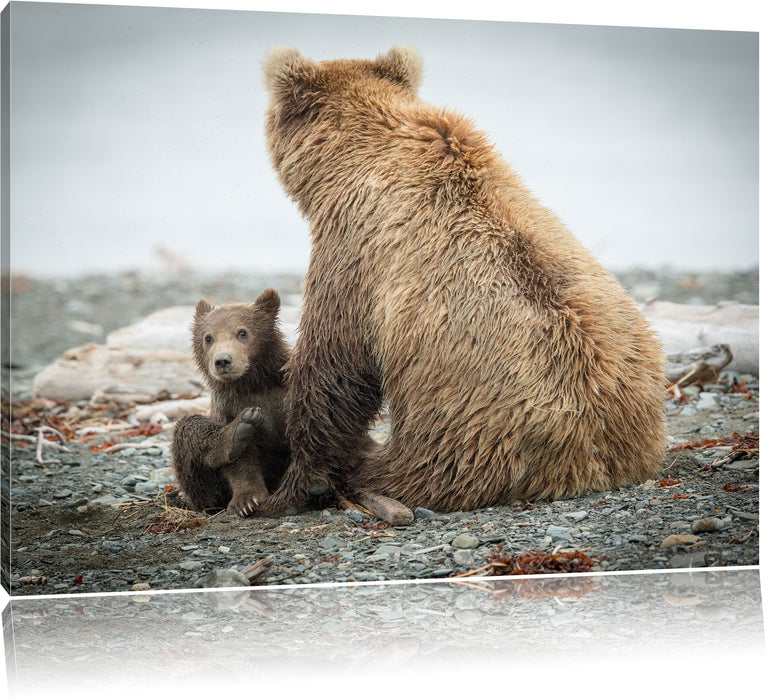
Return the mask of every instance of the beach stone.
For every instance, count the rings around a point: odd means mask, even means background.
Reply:
[[[679,534],[672,534],[665,538],[660,545],[660,549],[664,549],[687,544],[694,544],[701,540],[697,535]]]
[[[202,561],[198,561],[190,559],[185,559],[178,563],[177,567],[184,570],[189,571],[197,571],[201,569],[203,565]]]
[[[474,563],[474,556],[471,549],[459,549],[453,553],[453,558],[456,563],[461,566],[468,567],[473,567]]]
[[[458,549],[471,549],[476,548],[479,544],[479,539],[471,535],[465,533],[456,536],[451,542],[451,547]]]
[[[721,519],[714,517],[709,517],[707,518],[697,519],[692,522],[691,529],[694,534],[708,532],[715,532],[724,529],[724,524]]]
[[[546,535],[550,537],[552,541],[565,540],[571,540],[572,538],[570,533],[569,528],[553,525],[549,525],[546,530]]]
[[[710,410],[718,407],[715,393],[709,392],[700,392],[698,400],[695,407],[699,410]]]
[[[588,516],[588,511],[583,510],[581,511],[577,511],[563,514],[568,518],[574,521],[578,522],[582,520]]]
[[[355,523],[362,523],[368,520],[367,516],[359,510],[347,509],[345,512],[346,517],[350,520]]]
[[[332,535],[328,535],[320,542],[319,546],[323,549],[335,549],[341,547],[343,543],[341,539]]]
[[[430,519],[435,517],[435,513],[431,510],[420,507],[416,507],[413,512],[416,520],[426,519]]]

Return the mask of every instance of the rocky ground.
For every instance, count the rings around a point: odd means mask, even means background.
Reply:
[[[3,431],[28,434],[28,439],[14,439],[10,458],[4,437],[3,468],[10,471],[10,492],[4,477],[4,508],[10,496],[10,570],[2,572],[14,595],[185,588],[223,584],[245,585],[244,570],[256,585],[349,581],[436,579],[516,573],[615,571],[758,564],[759,386],[757,377],[724,372],[717,383],[688,389],[679,400],[667,394],[666,415],[670,448],[658,479],[608,493],[594,493],[567,500],[444,514],[419,511],[412,525],[390,528],[357,512],[331,508],[276,518],[244,520],[224,513],[207,517],[178,509],[168,465],[170,431],[147,425],[126,425],[127,409],[32,400],[32,377],[66,349],[88,341],[103,342],[107,333],[168,305],[193,304],[204,295],[218,302],[253,299],[266,286],[276,286],[283,298],[299,294],[299,280],[290,277],[260,280],[241,274],[219,279],[190,276],[161,282],[136,274],[63,280],[14,279],[10,367],[3,367]],[[686,303],[712,303],[726,299],[757,304],[758,273],[730,275],[632,272],[619,276],[639,301],[655,298]],[[42,425],[56,428],[66,440],[67,452],[47,440],[39,444],[36,428]],[[375,425],[376,437],[386,434],[386,423]]]

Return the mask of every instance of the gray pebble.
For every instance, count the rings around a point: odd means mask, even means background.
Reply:
[[[135,487],[137,483],[143,481],[147,481],[146,477],[141,475],[136,474],[132,474],[122,479],[120,483],[122,487],[129,489]]]
[[[553,541],[564,540],[568,540],[572,539],[571,535],[568,528],[563,527],[554,525],[550,525],[546,530],[546,535],[550,537]]]
[[[578,522],[582,520],[588,516],[588,512],[584,510],[578,511],[565,514],[565,517]]]
[[[427,519],[432,519],[436,514],[432,511],[421,507],[417,507],[413,512],[416,520]]]
[[[466,533],[464,533],[455,537],[451,542],[451,547],[458,549],[471,549],[476,548],[479,544],[479,539]]]
[[[453,558],[456,563],[461,566],[468,567],[473,567],[474,563],[474,556],[471,549],[459,549],[453,553]]]
[[[332,535],[328,535],[320,541],[319,546],[323,549],[333,549],[341,547],[343,543],[341,539]]]
[[[53,495],[54,498],[59,499],[67,498],[73,495],[73,492],[70,490],[66,488],[54,494]]]
[[[353,522],[358,523],[366,522],[368,518],[360,511],[352,509],[345,510],[346,517]]]
[[[186,559],[177,564],[178,568],[188,571],[197,571],[201,569],[203,565],[202,561],[198,561],[190,559]]]
[[[718,407],[715,393],[709,392],[700,392],[699,398],[695,407],[699,410],[710,410]]]
[[[692,522],[691,529],[694,534],[718,531],[724,529],[724,524],[721,519],[714,517],[710,517],[706,518],[698,519]]]

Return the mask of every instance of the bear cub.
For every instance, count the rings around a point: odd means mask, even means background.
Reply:
[[[210,416],[188,415],[179,420],[173,432],[171,464],[183,499],[196,510],[226,509],[227,513],[248,517],[277,486],[289,463],[290,454],[285,435],[284,390],[284,366],[289,356],[289,348],[276,325],[280,302],[278,292],[268,288],[251,304],[229,304],[216,307],[204,300],[198,301],[192,326],[192,347],[195,363],[211,393]]]

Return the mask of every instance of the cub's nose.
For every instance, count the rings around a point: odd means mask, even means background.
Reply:
[[[233,361],[232,356],[226,353],[221,353],[214,358],[214,364],[217,371],[220,372],[228,371],[232,367]]]

